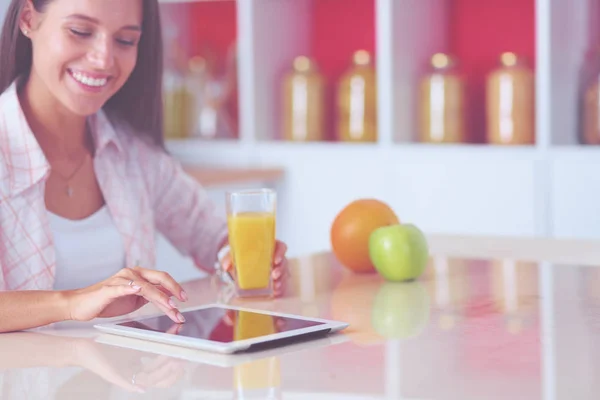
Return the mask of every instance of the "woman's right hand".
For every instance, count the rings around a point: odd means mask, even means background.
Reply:
[[[187,301],[188,297],[182,288],[168,273],[136,267],[123,269],[113,276],[99,283],[89,287],[68,292],[69,313],[72,320],[81,321],[88,321],[98,317],[113,317],[127,314],[137,310],[149,302],[153,303],[176,323],[186,322],[170,297],[175,297],[181,301]]]

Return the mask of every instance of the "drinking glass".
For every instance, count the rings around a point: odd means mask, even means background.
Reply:
[[[272,296],[273,292],[272,271],[273,257],[276,239],[276,194],[274,190],[268,189],[254,189],[229,192],[226,195],[226,205],[228,226],[229,242],[232,259],[236,293],[239,297]]]

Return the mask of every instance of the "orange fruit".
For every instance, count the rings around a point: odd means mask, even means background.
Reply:
[[[379,227],[399,224],[399,220],[394,212],[387,204],[375,199],[358,199],[345,206],[335,218],[331,227],[330,238],[333,253],[341,264],[352,271],[359,273],[376,272],[369,255],[369,238],[372,232]]]

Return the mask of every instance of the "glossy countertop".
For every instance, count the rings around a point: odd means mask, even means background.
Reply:
[[[376,274],[358,275],[346,271],[329,252],[291,259],[291,278],[286,296],[273,300],[244,300],[232,297],[230,288],[212,277],[183,284],[191,298],[186,307],[216,302],[345,321],[351,325],[341,334],[322,339],[254,353],[227,356],[102,334],[92,328],[93,323],[62,323],[32,331],[0,335],[0,399],[325,399],[594,399],[600,397],[600,336],[600,259],[600,242],[533,239],[434,236],[429,236],[432,255],[427,270],[418,281],[410,283],[388,283]],[[151,305],[137,312],[142,316],[156,313]]]

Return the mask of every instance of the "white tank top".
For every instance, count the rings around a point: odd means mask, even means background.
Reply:
[[[86,287],[97,283],[113,275],[125,266],[125,251],[123,241],[106,206],[105,206],[93,214],[83,220],[72,220],[64,218],[49,212],[50,225],[54,239],[56,258],[56,270],[54,290],[68,290]]]

